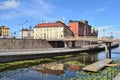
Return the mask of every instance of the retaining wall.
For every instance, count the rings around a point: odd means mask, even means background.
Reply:
[[[33,39],[0,39],[0,49],[28,49],[41,48],[51,48],[52,47],[46,40],[40,39],[35,39],[37,40]]]

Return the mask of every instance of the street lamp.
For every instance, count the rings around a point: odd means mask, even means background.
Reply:
[[[110,32],[110,36],[112,37],[112,33],[114,32]]]
[[[105,33],[106,29],[105,28],[101,29],[103,30],[103,34],[105,38]]]
[[[27,19],[26,21],[20,24],[17,24],[22,26],[22,30],[21,28],[22,33],[21,37],[23,40],[23,25],[27,22],[29,21]]]

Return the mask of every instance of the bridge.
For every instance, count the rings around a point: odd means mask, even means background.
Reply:
[[[68,37],[55,39],[47,39],[47,41],[96,41],[109,42],[119,42],[120,44],[120,39],[110,38],[103,38],[93,37],[89,37],[85,36],[87,37]]]
[[[75,47],[75,41],[89,41],[92,42],[90,41],[95,42],[100,42],[105,44],[105,46],[106,58],[111,58],[111,44],[112,42],[116,42],[120,43],[120,39],[109,38],[105,38],[103,37],[104,38],[91,37],[93,36],[89,37],[85,36],[83,37],[68,37],[56,39],[47,39],[47,41],[63,41],[64,43],[64,47],[66,48],[70,47],[68,46],[68,42],[70,42],[71,40],[72,44],[72,47]]]

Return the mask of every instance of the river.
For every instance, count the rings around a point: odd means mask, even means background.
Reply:
[[[65,80],[65,79],[70,77],[74,77],[76,76],[75,73],[77,71],[73,70],[67,68],[62,71],[63,70],[59,71],[49,71],[45,72],[37,71],[33,69],[33,66],[30,67],[26,68],[21,68],[14,70],[8,70],[0,73],[0,80]],[[111,51],[112,53],[111,55],[114,60],[120,60],[120,47],[116,48],[111,50],[113,51]],[[104,51],[102,52],[94,53],[97,54],[97,59],[100,60],[105,58],[105,56],[106,56]]]

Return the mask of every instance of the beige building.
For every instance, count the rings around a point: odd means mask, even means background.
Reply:
[[[23,28],[20,32],[20,38],[25,39],[33,39],[34,37],[34,32],[31,27],[28,29],[27,28],[25,29]]]
[[[10,29],[8,27],[4,26],[0,26],[0,34],[1,38],[10,38]]]
[[[73,35],[71,30],[70,30],[68,26],[66,26],[63,22],[59,21],[54,22],[56,23],[41,23],[36,25],[34,29],[34,39],[58,39],[66,37],[69,37]]]

